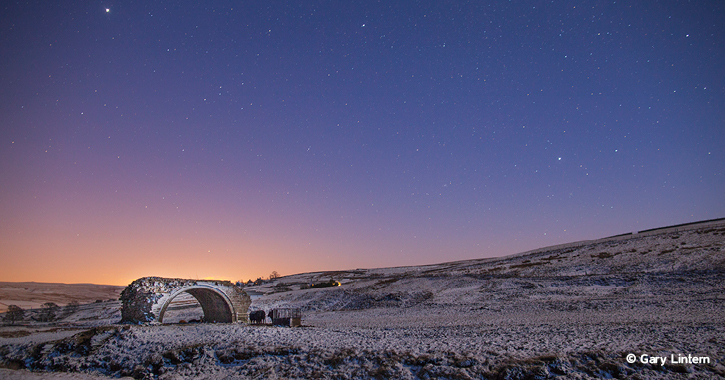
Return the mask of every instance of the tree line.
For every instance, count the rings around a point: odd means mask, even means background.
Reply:
[[[246,283],[242,280],[238,280],[235,284],[240,287],[248,286],[261,285],[269,281],[275,280],[276,279],[280,277],[280,274],[276,271],[272,271],[268,278],[259,277],[255,280],[253,282],[250,278]]]
[[[79,305],[78,301],[71,301],[66,306],[62,307],[52,302],[47,302],[42,305],[40,311],[35,317],[31,316],[32,319],[41,322],[51,322],[60,319],[65,318],[78,311]],[[16,305],[9,305],[8,309],[3,317],[3,321],[12,325],[20,321],[23,321],[27,311]]]

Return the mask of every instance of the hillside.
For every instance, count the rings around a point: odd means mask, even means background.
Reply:
[[[558,300],[567,299],[566,308],[586,307],[573,301],[588,302],[621,299],[648,301],[653,296],[683,296],[719,300],[725,266],[725,226],[721,223],[697,229],[669,230],[576,243],[499,258],[462,261],[423,266],[308,273],[282,277],[263,285],[244,288],[265,295],[253,301],[252,308],[268,309],[281,306],[296,307],[311,311],[356,310],[383,307],[411,307],[417,305],[429,307],[445,307],[485,309],[503,309],[510,300],[527,301],[535,308],[553,309],[561,306]],[[342,287],[321,289],[302,289],[311,284],[322,283],[331,279],[341,282]]]
[[[17,325],[0,327],[0,367],[22,370],[2,373],[24,378],[28,370],[53,372],[42,378],[53,378],[56,372],[92,372],[97,375],[166,379],[317,378],[361,379],[384,378],[514,379],[553,378],[711,379],[725,377],[725,339],[725,224],[721,221],[659,230],[550,247],[501,258],[460,261],[433,265],[295,274],[244,289],[254,296],[250,310],[290,307],[302,309],[303,328],[226,324],[171,324],[160,326],[118,326],[120,301],[85,304],[52,323],[36,322],[31,314]],[[330,279],[341,282],[341,287],[309,288],[310,284],[329,283]],[[690,355],[709,362],[685,363],[673,360]],[[644,357],[668,358],[669,362],[658,364],[643,362]],[[181,312],[190,312],[185,303]]]
[[[314,320],[313,312],[360,310],[374,308],[440,307],[466,309],[466,304],[478,310],[500,310],[513,299],[537,303],[531,307],[555,308],[558,299],[566,298],[570,302],[580,300],[588,302],[626,295],[630,300],[691,290],[704,285],[711,290],[705,293],[698,291],[698,296],[718,299],[718,285],[725,268],[725,220],[665,228],[590,241],[585,241],[544,248],[505,257],[451,262],[432,265],[303,273],[277,278],[262,285],[244,287],[253,297],[251,310],[281,307],[298,307],[307,312],[308,320]],[[117,300],[124,287],[87,284],[17,283],[0,282],[0,313],[11,303],[27,309],[38,308],[45,302],[54,302],[61,306],[71,301],[87,304],[103,301]],[[121,304],[105,302],[95,308],[91,305],[81,308],[90,314],[96,309],[105,316],[109,315],[109,304],[116,310]],[[340,282],[342,287],[309,289],[309,285],[324,283],[331,279]],[[177,302],[195,303],[193,299],[182,299]],[[78,318],[97,320],[89,314]]]
[[[61,306],[65,305],[72,301],[82,304],[92,303],[98,300],[105,301],[110,299],[117,300],[124,287],[107,285],[81,284],[42,283],[34,282],[0,282],[0,313],[6,311],[8,305],[16,305],[25,309],[38,308],[43,304],[47,302],[53,302]]]

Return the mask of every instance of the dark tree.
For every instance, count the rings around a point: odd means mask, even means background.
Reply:
[[[20,307],[16,305],[9,305],[8,308],[7,312],[5,313],[4,320],[9,323],[13,325],[16,321],[20,321],[23,320],[24,314],[25,311]]]
[[[273,272],[269,275],[269,279],[272,280],[279,278],[280,276],[277,271],[271,271]]]
[[[52,302],[47,302],[42,305],[42,309],[40,313],[40,321],[45,322],[49,322],[55,320],[57,312],[60,309],[58,305]]]
[[[64,308],[64,313],[67,317],[68,316],[77,312],[79,307],[79,302],[74,300],[74,301],[69,302]]]

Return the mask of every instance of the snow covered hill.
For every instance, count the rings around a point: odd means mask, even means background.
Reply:
[[[643,303],[652,295],[680,297],[694,291],[698,298],[718,299],[719,282],[725,267],[725,225],[720,224],[704,228],[666,232],[642,236],[636,235],[585,242],[499,258],[462,261],[423,266],[308,273],[278,278],[263,285],[244,288],[266,294],[253,302],[252,309],[269,309],[277,307],[297,307],[310,311],[356,310],[382,307],[443,306],[500,309],[512,300],[532,302],[538,307],[559,308],[562,300],[567,299],[566,308],[586,307],[581,303],[609,297],[615,299],[625,296],[630,300],[641,299]],[[309,284],[322,283],[331,279],[341,282],[342,286],[333,288],[309,289]]]
[[[0,371],[0,376],[47,378],[43,371],[66,372],[88,372],[94,376],[172,379],[266,378],[305,379],[439,378],[454,379],[584,379],[607,378],[650,379],[704,379],[725,378],[725,223],[721,221],[550,247],[506,257],[444,263],[435,265],[307,273],[278,278],[261,285],[244,288],[255,294],[251,309],[300,308],[303,312],[303,328],[290,328],[228,324],[197,324],[153,326],[120,325],[119,301],[88,304],[52,323],[28,322],[21,326],[0,326],[0,366],[16,371]],[[310,284],[330,283],[331,278],[342,286],[310,288]],[[666,363],[646,361],[646,358],[668,358]],[[698,358],[682,362],[679,358]]]

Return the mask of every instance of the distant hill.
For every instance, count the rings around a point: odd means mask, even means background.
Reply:
[[[92,303],[98,300],[106,301],[110,299],[117,300],[124,287],[120,286],[85,284],[70,284],[50,283],[28,282],[0,282],[0,313],[7,310],[8,305],[17,305],[24,309],[39,308],[43,303],[52,302],[62,306],[72,301],[76,301],[81,304]]]

